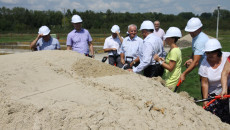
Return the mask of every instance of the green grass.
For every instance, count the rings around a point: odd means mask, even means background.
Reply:
[[[17,34],[11,33],[9,34],[0,34],[0,43],[6,43],[21,42],[31,42],[36,38],[38,34]],[[67,35],[68,34],[57,34],[57,36],[61,39],[66,39]]]
[[[201,87],[198,72],[198,67],[195,68],[195,69],[186,76],[186,80],[181,84],[177,92],[184,91],[188,92],[190,96],[195,97],[193,98],[201,99]],[[229,36],[230,32],[223,32],[219,34],[219,38],[218,38],[222,46],[222,51],[229,52],[230,52],[230,38]],[[182,49],[182,72],[186,69],[183,65],[186,60],[190,58],[188,57],[191,56],[192,52],[192,48],[190,47],[188,48]],[[207,32],[207,34],[213,37],[215,37],[215,32]]]
[[[26,42],[31,41],[35,39],[37,35],[33,34],[16,34],[10,33],[12,34],[0,34],[0,43],[5,43],[20,42]]]

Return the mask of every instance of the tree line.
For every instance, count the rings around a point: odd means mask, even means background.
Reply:
[[[61,33],[66,33],[73,29],[73,27],[71,23],[71,19],[72,15],[76,14],[80,15],[83,20],[83,27],[90,30],[90,32],[99,33],[110,32],[110,28],[115,24],[119,25],[123,33],[127,31],[127,25],[134,23],[139,27],[141,23],[145,20],[149,20],[153,21],[158,20],[161,22],[161,27],[166,30],[169,26],[176,26],[183,30],[186,25],[187,21],[192,17],[199,17],[204,25],[204,29],[211,30],[216,30],[217,13],[217,9],[212,13],[205,12],[200,15],[196,15],[191,12],[182,12],[177,15],[169,14],[165,14],[153,12],[139,13],[134,13],[124,12],[126,13],[114,12],[109,9],[105,12],[96,12],[89,10],[83,12],[79,12],[75,9],[71,10],[69,9],[64,13],[60,11],[54,11],[50,10],[46,11],[30,10],[20,7],[15,7],[11,9],[4,7],[0,7],[0,33],[33,33],[37,32],[39,27],[43,25],[46,25],[51,28],[52,32]],[[220,9],[220,17],[219,30],[230,30],[230,10]]]

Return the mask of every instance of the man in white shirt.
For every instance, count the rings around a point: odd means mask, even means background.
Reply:
[[[136,66],[139,64],[139,59],[138,54],[141,48],[140,46],[143,44],[143,40],[135,34],[137,34],[137,26],[134,24],[132,24],[128,26],[128,30],[129,36],[128,36],[124,39],[122,44],[121,47],[121,63],[123,64],[128,63],[129,65],[128,69],[129,67],[130,69],[133,65]]]
[[[118,25],[113,25],[113,27],[111,29],[112,35],[106,38],[105,41],[103,49],[104,49],[104,52],[108,52],[109,58],[109,64],[111,65],[115,65],[120,68],[124,67],[123,66],[121,62],[120,53],[120,51],[121,45],[123,41],[123,37],[121,37],[119,33],[120,33],[120,29]]]
[[[149,77],[153,77],[162,76],[164,71],[163,67],[160,65],[161,63],[156,62],[153,57],[156,53],[157,54],[161,57],[164,57],[163,52],[164,50],[162,41],[160,38],[153,34],[154,28],[154,26],[152,22],[148,20],[145,20],[141,25],[140,30],[142,31],[142,35],[144,39],[142,49],[140,52],[140,63],[137,67],[133,67],[133,70],[129,69],[129,71],[134,71],[132,72],[138,73],[142,72],[143,69],[144,71],[144,76]]]

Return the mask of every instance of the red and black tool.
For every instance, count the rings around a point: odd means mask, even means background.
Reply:
[[[221,96],[219,95],[217,96],[210,97],[206,99],[196,100],[195,103],[207,101],[209,101],[206,106],[203,106],[204,110],[205,109],[211,104],[218,99],[221,99]],[[225,95],[222,97],[229,98],[230,98],[230,95]],[[210,102],[210,100],[211,100],[211,101]]]
[[[175,89],[174,92],[176,92],[178,88],[181,84],[182,83],[181,79],[180,79],[177,84]]]

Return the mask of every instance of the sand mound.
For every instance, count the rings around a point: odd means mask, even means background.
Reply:
[[[192,45],[192,36],[191,38],[190,34],[188,34],[184,36],[178,40],[177,45],[180,47],[191,47]],[[208,36],[209,38],[213,38],[214,37]]]
[[[172,92],[168,89],[162,86],[157,80],[161,81],[160,77],[151,79],[113,67],[107,64],[83,56],[71,51],[42,51],[40,52],[35,52],[0,56],[0,105],[0,114],[2,117],[0,121],[0,128],[3,129],[37,130],[46,129],[62,129],[66,130],[87,129],[162,129],[229,129],[229,125],[222,123],[219,118],[205,111],[190,100],[184,97]]]

